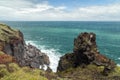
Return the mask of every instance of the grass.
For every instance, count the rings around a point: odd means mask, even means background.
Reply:
[[[19,35],[19,31],[11,28],[8,26],[4,24],[0,24],[0,40],[5,42],[9,42],[10,40],[10,38],[15,38],[13,37],[19,38],[20,36]]]
[[[0,64],[0,78],[8,75],[9,73],[7,69],[6,65],[2,64]]]
[[[4,64],[0,64],[0,80],[69,80],[67,79],[58,77],[55,73],[51,72],[47,72],[39,69],[32,69],[28,67],[20,67],[15,63],[11,63],[7,65]]]
[[[62,72],[58,72],[58,75],[63,78],[67,78],[73,80],[120,80],[120,67],[116,66],[115,70],[112,72],[107,76],[103,76],[102,73],[102,72],[104,68],[102,66],[100,67],[93,65],[88,65],[87,67],[83,68],[79,67],[77,68],[73,68],[67,69],[67,70]]]
[[[29,72],[25,72],[23,68],[19,70],[14,72],[15,73],[11,73],[11,74],[6,76],[1,79],[2,80],[46,80],[48,79],[44,77],[39,75],[39,72],[41,71],[37,70],[33,70]]]
[[[45,77],[40,75],[41,70],[37,69],[31,69],[27,67],[20,68],[17,64],[13,63],[12,63],[8,65],[8,67],[7,67],[3,64],[0,65],[0,71],[1,79],[0,80],[49,80]],[[9,67],[10,69],[6,69]]]

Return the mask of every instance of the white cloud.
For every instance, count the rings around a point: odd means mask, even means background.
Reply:
[[[39,13],[45,11],[51,11],[49,10],[53,11],[51,10],[58,11],[65,9],[65,7],[61,6],[60,7],[56,7],[56,8],[47,4],[38,4],[33,7],[31,8],[24,8],[20,11],[17,11],[17,13],[24,13],[22,14],[29,13],[27,14],[32,13]]]
[[[76,7],[76,9],[72,9],[71,11],[67,11],[67,9],[70,7],[64,6],[55,6],[51,5],[47,2],[42,2],[37,4],[33,3],[29,0],[11,0],[13,1],[7,0],[3,0],[1,1],[0,2],[0,20],[36,20],[34,21],[39,20],[87,20],[85,21],[92,20],[120,20],[120,4],[112,4],[104,6],[96,6],[80,7]]]
[[[112,5],[100,6],[95,6],[83,7],[79,8],[72,12],[73,15],[75,15],[74,18],[78,18],[76,17],[81,18],[84,20],[120,20],[120,4],[110,4]]]

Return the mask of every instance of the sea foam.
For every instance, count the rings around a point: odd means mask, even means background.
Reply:
[[[120,64],[117,64],[117,66],[120,66]]]
[[[56,73],[57,69],[58,63],[61,56],[61,55],[57,50],[53,48],[47,49],[46,46],[42,45],[40,45],[38,44],[37,46],[37,41],[26,41],[26,44],[30,43],[31,44],[34,46],[36,46],[39,50],[40,48],[41,52],[46,53],[47,56],[48,54],[50,61],[50,67],[54,73],[55,71]]]

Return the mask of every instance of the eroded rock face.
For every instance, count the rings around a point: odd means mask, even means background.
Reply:
[[[24,63],[28,63],[27,64],[23,64],[25,67],[26,65],[31,67],[34,68],[39,68],[40,65],[44,67],[44,65],[47,65],[49,67],[50,62],[49,61],[49,57],[44,53],[43,53],[38,49],[34,46],[30,44],[29,44],[25,46],[25,52],[24,59]]]
[[[40,65],[44,67],[44,65],[45,65],[49,66],[50,63],[49,58],[45,53],[43,53],[38,49],[34,46],[30,45],[31,44],[27,45],[25,44],[23,35],[19,30],[15,30],[4,24],[0,24],[0,51],[4,53],[8,54],[16,58],[16,60],[20,65],[21,66],[29,66],[33,68],[39,68]]]
[[[86,33],[80,33],[82,34],[78,35],[78,37],[74,39],[74,46],[73,53],[68,54],[61,57],[59,63],[58,67],[58,71],[63,71],[71,67],[77,67],[79,66],[84,67],[90,64],[93,64],[99,66],[104,66],[104,68],[103,72],[106,74],[110,72],[110,71],[114,69],[115,65],[115,63],[110,59],[101,54],[100,53],[98,49],[97,50],[96,39],[96,35],[93,33],[88,33],[84,32]]]

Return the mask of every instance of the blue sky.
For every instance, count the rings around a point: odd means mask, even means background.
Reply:
[[[0,20],[20,21],[24,21],[22,20],[29,21],[120,21],[120,0],[11,0],[0,0]]]
[[[38,3],[46,1],[52,5],[56,5],[56,6],[60,5],[64,5],[63,4],[69,7],[71,7],[72,5],[72,7],[77,6],[75,5],[79,6],[83,5],[82,6],[97,5],[104,5],[109,4],[116,3],[120,2],[120,0],[30,0],[37,3]],[[73,5],[74,5],[75,6],[73,6]]]
[[[120,3],[120,0],[28,0],[33,2],[36,3],[47,2],[52,5],[57,6],[65,5],[66,6],[75,8],[76,7],[85,6],[89,6],[93,5],[91,6],[95,5],[93,6],[98,5],[106,5],[116,3]]]

